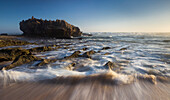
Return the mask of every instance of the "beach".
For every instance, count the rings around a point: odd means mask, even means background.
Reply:
[[[81,36],[81,38],[65,39],[52,39],[40,38],[42,39],[27,38],[19,36],[6,36],[6,39],[10,38],[17,39],[16,41],[23,41],[28,44],[21,44],[22,42],[10,45],[4,46],[0,48],[1,55],[7,55],[5,56],[1,56],[1,61],[0,65],[1,69],[0,74],[0,82],[1,87],[0,92],[0,97],[4,100],[12,99],[14,100],[23,99],[27,100],[32,99],[40,100],[44,99],[71,100],[94,100],[92,99],[101,100],[117,99],[136,100],[143,100],[141,99],[150,100],[152,99],[157,100],[169,100],[170,96],[168,89],[170,88],[169,84],[170,80],[170,42],[170,33],[106,33],[101,33],[97,32],[95,33],[91,33]],[[4,51],[12,51],[9,53]]]

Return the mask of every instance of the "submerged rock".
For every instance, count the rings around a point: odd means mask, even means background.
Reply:
[[[147,74],[152,75],[162,75],[162,74],[159,70],[153,69],[151,69],[147,71]]]
[[[103,55],[108,55],[112,53],[106,53]]]
[[[55,50],[49,46],[48,47],[46,46],[43,47],[39,47],[33,48],[26,50],[28,49],[16,48],[12,48],[4,49],[0,50],[0,62],[7,61],[11,61],[13,62],[9,65],[2,68],[5,70],[10,69],[23,64],[38,60],[41,60],[41,58],[39,58],[33,55],[32,52],[43,52],[53,50]],[[57,61],[55,60],[46,59],[42,60],[39,64],[36,65],[39,66],[40,66],[53,62]]]
[[[18,40],[14,39],[16,40],[12,39],[8,38],[10,39],[0,39],[0,47],[13,46],[23,45],[36,44],[34,43],[30,43],[26,41],[20,40]]]
[[[47,64],[52,63],[58,60],[54,59],[42,59],[40,63],[36,64],[36,66],[42,66]]]
[[[54,49],[49,46],[44,46],[42,47],[37,47],[29,49],[30,52],[41,52],[50,51]]]
[[[91,69],[92,68],[82,65],[78,65],[73,68],[74,71],[83,72],[90,71]]]
[[[73,70],[75,65],[76,65],[76,63],[72,63],[70,64],[66,67],[64,67],[68,70],[72,70],[71,71]]]
[[[5,56],[1,57],[0,58],[0,62],[6,61],[10,61],[10,58],[4,57]]]
[[[125,50],[127,50],[127,48],[121,48],[120,51]]]
[[[81,36],[82,33],[79,28],[66,22],[67,21],[61,20],[51,21],[52,20],[46,21],[48,20],[37,19],[33,17],[32,18],[24,21],[24,19],[21,23],[20,21],[20,28],[22,32],[23,30],[23,35],[25,36],[34,37],[38,37],[55,38],[68,38]]]
[[[105,69],[109,69],[115,71],[119,69],[119,67],[116,63],[109,61],[104,65],[104,66]]]
[[[81,50],[85,51],[89,48],[84,48]]]
[[[161,76],[157,76],[157,80],[161,82],[169,82],[170,84],[170,78],[168,77]]]
[[[80,57],[82,57],[91,58],[91,55],[97,53],[93,50],[91,50],[86,52]]]
[[[82,52],[78,51],[76,51],[71,55],[64,58],[67,59],[76,58],[80,56],[78,55]]]
[[[24,54],[17,56],[14,60],[10,65],[3,68],[2,70],[5,70],[10,69],[23,64],[31,62],[31,61],[40,60],[40,58],[38,58],[30,53],[31,54]]]
[[[112,49],[111,48],[111,47],[103,47],[102,50]]]
[[[29,54],[30,53],[29,50],[24,49],[20,48],[7,48],[9,49],[4,49],[0,50],[0,57],[1,55],[0,59],[2,59],[0,61],[9,60],[7,61],[13,60],[18,56],[22,54]]]
[[[141,80],[146,80],[154,84],[157,84],[156,77],[153,75],[138,75],[137,78]]]

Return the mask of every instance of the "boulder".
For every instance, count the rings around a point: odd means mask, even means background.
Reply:
[[[21,21],[20,24],[20,30],[23,31],[23,35],[25,36],[34,37],[38,37],[55,38],[69,38],[81,36],[82,33],[79,28],[75,26],[70,24],[63,20],[58,20],[58,19],[55,21],[48,20],[50,21],[39,19],[37,19],[33,17],[30,19]]]

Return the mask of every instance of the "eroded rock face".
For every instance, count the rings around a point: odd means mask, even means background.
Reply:
[[[58,20],[58,19],[55,21],[48,20],[50,21],[39,19],[37,19],[33,17],[32,18],[24,21],[24,19],[21,23],[20,21],[20,30],[23,31],[23,35],[25,36],[34,37],[40,37],[57,38],[68,38],[81,36],[82,33],[79,28],[72,25],[63,20]]]

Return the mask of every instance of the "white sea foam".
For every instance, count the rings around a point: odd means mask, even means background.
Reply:
[[[72,54],[75,51],[80,50],[82,54],[87,51],[93,50],[97,52],[99,52],[91,56],[92,59],[79,58],[70,60],[67,60],[63,62],[58,61],[52,64],[47,65],[46,68],[38,69],[30,69],[31,67],[35,68],[34,64],[27,64],[22,66],[18,66],[18,67],[11,70],[4,71],[0,71],[0,77],[4,79],[23,80],[40,80],[44,79],[53,78],[57,76],[82,75],[89,75],[98,73],[107,72],[107,70],[103,68],[104,64],[105,64],[109,61],[115,62],[123,69],[118,73],[123,74],[147,74],[148,70],[153,69],[162,73],[162,75],[169,76],[170,76],[170,61],[169,57],[170,53],[170,49],[169,48],[170,42],[163,40],[170,40],[170,33],[161,33],[163,34],[155,33],[91,33],[94,35],[91,37],[81,37],[84,39],[80,40],[66,40],[62,39],[50,40],[42,40],[38,42],[44,42],[47,44],[56,44],[61,46],[65,46],[62,44],[70,44],[68,49],[61,48],[56,51],[50,51],[42,53],[37,54],[36,56],[45,57],[43,58],[50,59],[61,59]],[[76,71],[69,71],[64,68],[65,67],[72,62],[76,62],[76,64],[81,64],[85,67],[89,67],[89,70],[83,71],[82,72]],[[100,50],[104,47],[111,47],[111,49],[105,50]],[[31,46],[25,46],[25,48],[30,48],[35,47],[30,45]],[[82,48],[89,48],[85,51],[83,51]],[[126,50],[119,50],[122,48],[126,48]],[[108,55],[104,55],[105,53],[109,53]]]

